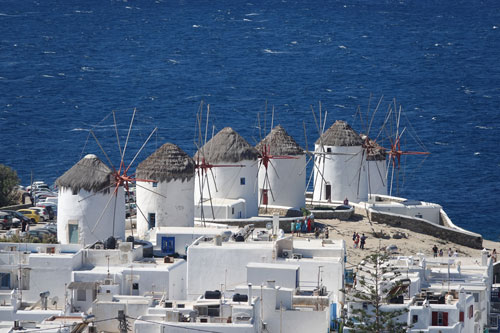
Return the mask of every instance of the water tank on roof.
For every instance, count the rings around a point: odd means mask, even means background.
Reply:
[[[105,243],[106,247],[106,249],[115,249],[116,247],[116,239],[112,236],[110,236],[106,241]]]
[[[243,294],[244,295],[237,293],[235,295],[234,293],[232,300],[235,302],[247,302],[248,300],[248,296]]]
[[[221,297],[221,292],[218,290],[214,290],[216,291],[206,291],[205,294],[205,299],[220,299]]]

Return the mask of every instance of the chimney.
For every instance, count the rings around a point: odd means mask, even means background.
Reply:
[[[488,258],[489,254],[487,250],[484,247],[483,250],[481,252],[481,265],[483,266],[487,266],[488,262]]]

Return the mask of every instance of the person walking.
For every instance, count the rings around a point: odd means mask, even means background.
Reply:
[[[317,239],[319,238],[320,231],[318,227],[315,227],[314,232],[316,240]]]
[[[440,249],[439,252],[439,256],[442,257],[443,257],[443,249]]]
[[[328,239],[329,239],[329,228],[327,227],[325,231],[325,238]]]
[[[448,257],[452,257],[453,253],[452,254],[452,250],[450,247],[448,250]]]
[[[438,248],[435,244],[432,249],[434,258],[436,258],[438,253]]]
[[[300,219],[296,222],[296,230],[297,236],[300,236],[301,229],[302,227],[301,225],[302,223]]]
[[[364,249],[365,243],[367,238],[364,233],[363,233],[360,240],[361,240],[360,247],[362,249]]]
[[[360,239],[359,233],[356,233],[356,237],[354,243],[354,248],[358,248],[358,246]]]
[[[497,260],[497,254],[496,249],[494,249],[491,256],[492,258],[493,263],[495,263]]]
[[[294,235],[295,231],[295,221],[292,221],[291,224],[291,230],[292,236]]]

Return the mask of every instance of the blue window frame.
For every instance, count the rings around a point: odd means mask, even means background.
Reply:
[[[245,177],[241,177],[240,180],[240,185],[245,185]]]

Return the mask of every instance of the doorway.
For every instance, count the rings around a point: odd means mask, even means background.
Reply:
[[[148,217],[148,221],[149,229],[151,229],[155,227],[156,226],[156,222],[155,220],[156,214],[154,213],[149,213]]]
[[[327,201],[331,201],[331,184],[326,184],[325,187],[325,198]]]

